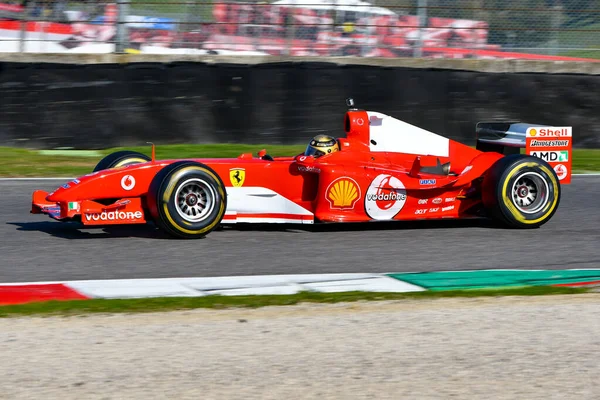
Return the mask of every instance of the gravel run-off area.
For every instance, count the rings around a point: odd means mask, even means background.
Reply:
[[[600,294],[558,296],[417,300],[326,305],[317,304],[247,310],[202,310],[145,314],[92,315],[69,317],[26,317],[0,319],[0,399],[347,399],[600,399]]]

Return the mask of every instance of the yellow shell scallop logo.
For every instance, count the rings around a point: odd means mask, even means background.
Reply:
[[[360,198],[360,190],[356,182],[349,178],[339,178],[335,181],[331,183],[327,191],[326,196],[333,208],[353,208],[355,204]]]
[[[531,128],[529,132],[530,136],[536,136],[537,132],[536,129],[532,128]]]

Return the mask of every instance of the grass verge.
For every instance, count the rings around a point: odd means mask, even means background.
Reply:
[[[116,151],[123,150],[139,151],[150,156],[152,148],[148,145],[139,147],[113,148],[83,154],[72,150],[73,156],[65,155],[70,150],[63,150],[54,152],[0,147],[0,177],[75,177],[90,173],[102,157]],[[256,153],[262,149],[267,149],[272,156],[294,156],[304,151],[306,145],[254,145],[232,144],[208,144],[204,145],[170,145],[156,146],[156,159],[195,158],[222,158],[237,157],[243,153]]]
[[[112,152],[125,149],[137,151],[150,155],[150,145],[140,147],[114,148],[85,153],[72,151],[73,155],[67,155],[68,150],[53,152],[0,147],[0,177],[75,177],[89,173],[102,157]],[[209,144],[205,145],[172,145],[156,146],[156,159],[193,158],[223,158],[236,157],[243,153],[251,153],[255,154],[262,149],[266,149],[272,156],[294,156],[304,151],[306,145],[253,145],[231,144]],[[579,173],[600,171],[600,149],[575,149],[573,153],[573,173]]]
[[[260,308],[270,306],[285,306],[303,303],[323,303],[327,304],[344,302],[428,299],[459,297],[524,296],[578,294],[587,293],[588,288],[555,287],[547,286],[532,286],[511,288],[464,290],[411,292],[405,293],[351,292],[327,293],[303,292],[291,295],[222,296],[216,295],[201,297],[152,298],[136,299],[101,299],[66,301],[54,301],[31,303],[20,305],[12,305],[0,306],[0,318],[24,316],[62,316],[103,313],[140,313],[200,309]]]

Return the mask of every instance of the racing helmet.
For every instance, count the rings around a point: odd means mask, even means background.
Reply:
[[[309,143],[305,151],[304,155],[309,156],[313,156],[317,158],[321,156],[335,152],[341,150],[338,141],[333,137],[328,135],[320,134],[312,138]]]

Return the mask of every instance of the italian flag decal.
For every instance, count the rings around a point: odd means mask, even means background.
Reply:
[[[68,209],[71,210],[78,210],[78,206],[79,206],[78,202],[69,202],[68,205]]]

